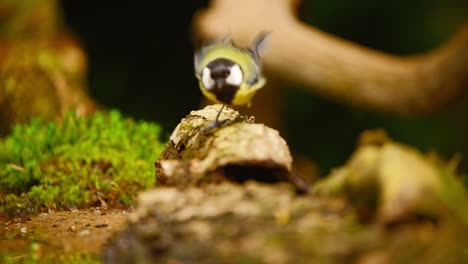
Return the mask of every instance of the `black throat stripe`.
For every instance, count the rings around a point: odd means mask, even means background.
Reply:
[[[216,96],[216,98],[220,101],[225,104],[232,104],[233,99],[239,88],[240,87],[226,84],[219,89],[216,89],[216,87],[213,91]]]
[[[211,75],[212,80],[218,80],[222,79],[223,80],[228,77],[230,73],[230,69],[235,63],[231,60],[224,58],[219,58],[206,65],[210,69]],[[224,81],[222,86],[220,88],[214,87],[212,90],[218,100],[225,104],[231,104],[237,91],[239,90],[239,86],[230,85]]]

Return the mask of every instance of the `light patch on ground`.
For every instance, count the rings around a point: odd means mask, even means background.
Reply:
[[[126,210],[94,208],[93,209],[66,211],[58,211],[47,213],[42,213],[36,216],[16,218],[2,223],[0,233],[0,256],[5,255],[21,257],[28,254],[31,243],[36,242],[40,245],[40,253],[44,255],[53,254],[82,253],[99,254],[103,244],[114,232],[123,229],[127,221],[127,216],[130,210]]]

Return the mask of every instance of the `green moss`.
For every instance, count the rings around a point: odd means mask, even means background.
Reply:
[[[72,253],[57,255],[44,255],[42,251],[40,243],[32,242],[29,247],[29,250],[24,254],[15,254],[0,256],[0,263],[10,264],[30,264],[53,263],[86,264],[97,264],[102,263],[99,258],[95,255],[86,253]]]
[[[107,112],[102,112],[86,118],[79,118],[72,112],[60,124],[34,119],[29,124],[16,126],[8,137],[0,140],[0,213],[19,213],[36,212],[47,209],[79,208],[104,204],[117,206],[131,204],[136,192],[153,185],[155,180],[154,162],[159,156],[164,146],[160,139],[161,130],[156,124],[124,118],[119,112],[114,110]]]
[[[462,208],[466,208],[466,204],[468,201],[468,193],[462,181],[461,176],[457,174],[454,167],[449,165],[447,166],[440,166],[439,172],[441,175],[440,179],[441,185],[441,197],[443,201],[448,208],[452,210],[453,214],[461,219],[465,226],[468,226],[468,211]]]

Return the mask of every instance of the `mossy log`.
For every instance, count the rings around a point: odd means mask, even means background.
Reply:
[[[466,192],[454,176],[453,165],[447,166],[433,162],[410,147],[395,143],[380,133],[366,133],[362,140],[367,142],[361,145],[348,163],[314,186],[311,192],[299,195],[287,173],[281,178],[258,178],[257,170],[250,171],[253,166],[261,166],[267,171],[291,171],[291,159],[286,143],[277,138],[277,133],[261,125],[252,123],[252,118],[240,117],[231,108],[221,115],[221,120],[230,119],[232,124],[204,132],[199,130],[212,122],[220,106],[209,106],[187,116],[175,130],[160,159],[156,162],[158,186],[139,195],[135,210],[130,216],[127,228],[116,234],[107,242],[101,255],[104,263],[359,263],[465,263],[468,259],[468,226],[463,208],[466,203]],[[363,209],[370,210],[377,218],[362,218]],[[228,172],[232,166],[245,168],[233,176]],[[259,144],[267,144],[255,148]]]
[[[158,187],[140,194],[135,211],[130,214],[128,227],[115,235],[107,242],[101,255],[104,263],[274,263],[354,263],[358,264],[371,263],[463,263],[467,261],[468,232],[459,222],[453,221],[439,225],[426,221],[407,223],[396,228],[385,228],[376,222],[364,225],[358,221],[355,212],[344,199],[336,198],[317,197],[310,194],[297,195],[288,183],[261,183],[249,181],[242,185],[229,182],[208,184],[198,187],[192,186],[182,189],[178,187]]]
[[[312,189],[313,194],[331,196],[345,196],[358,208],[364,212],[370,212],[370,216],[386,224],[392,224],[411,219],[426,218],[436,222],[444,221],[449,217],[456,217],[468,227],[468,215],[466,211],[468,199],[468,195],[462,183],[458,178],[456,172],[457,158],[449,162],[442,161],[434,152],[430,155],[425,155],[415,148],[396,142],[387,137],[383,130],[370,130],[362,134],[359,146],[346,164],[334,170],[331,175],[316,183]]]
[[[226,106],[220,116],[221,121],[228,124],[209,130],[201,131],[214,120],[222,105],[217,105],[210,105],[199,111],[192,111],[188,116],[184,118],[171,135],[170,140],[165,149],[156,163],[156,177],[158,184],[163,185],[179,186],[189,184],[218,181],[222,178],[241,182],[251,178],[264,182],[290,181],[301,191],[307,191],[308,187],[307,181],[292,169],[292,157],[287,144],[277,131],[262,124],[256,124],[253,117],[241,116],[236,110]]]

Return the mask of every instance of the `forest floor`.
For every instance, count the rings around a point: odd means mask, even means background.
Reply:
[[[90,254],[95,256],[99,255],[104,243],[113,233],[122,229],[126,226],[127,216],[131,209],[124,210],[120,209],[90,208],[92,209],[64,211],[53,211],[29,217],[23,217],[2,221],[0,232],[0,256],[7,256],[12,263],[20,262],[34,253],[39,254],[41,258],[51,255],[60,255],[69,253],[78,254]],[[31,249],[32,244],[36,245],[36,249]],[[33,250],[37,252],[30,252]]]

